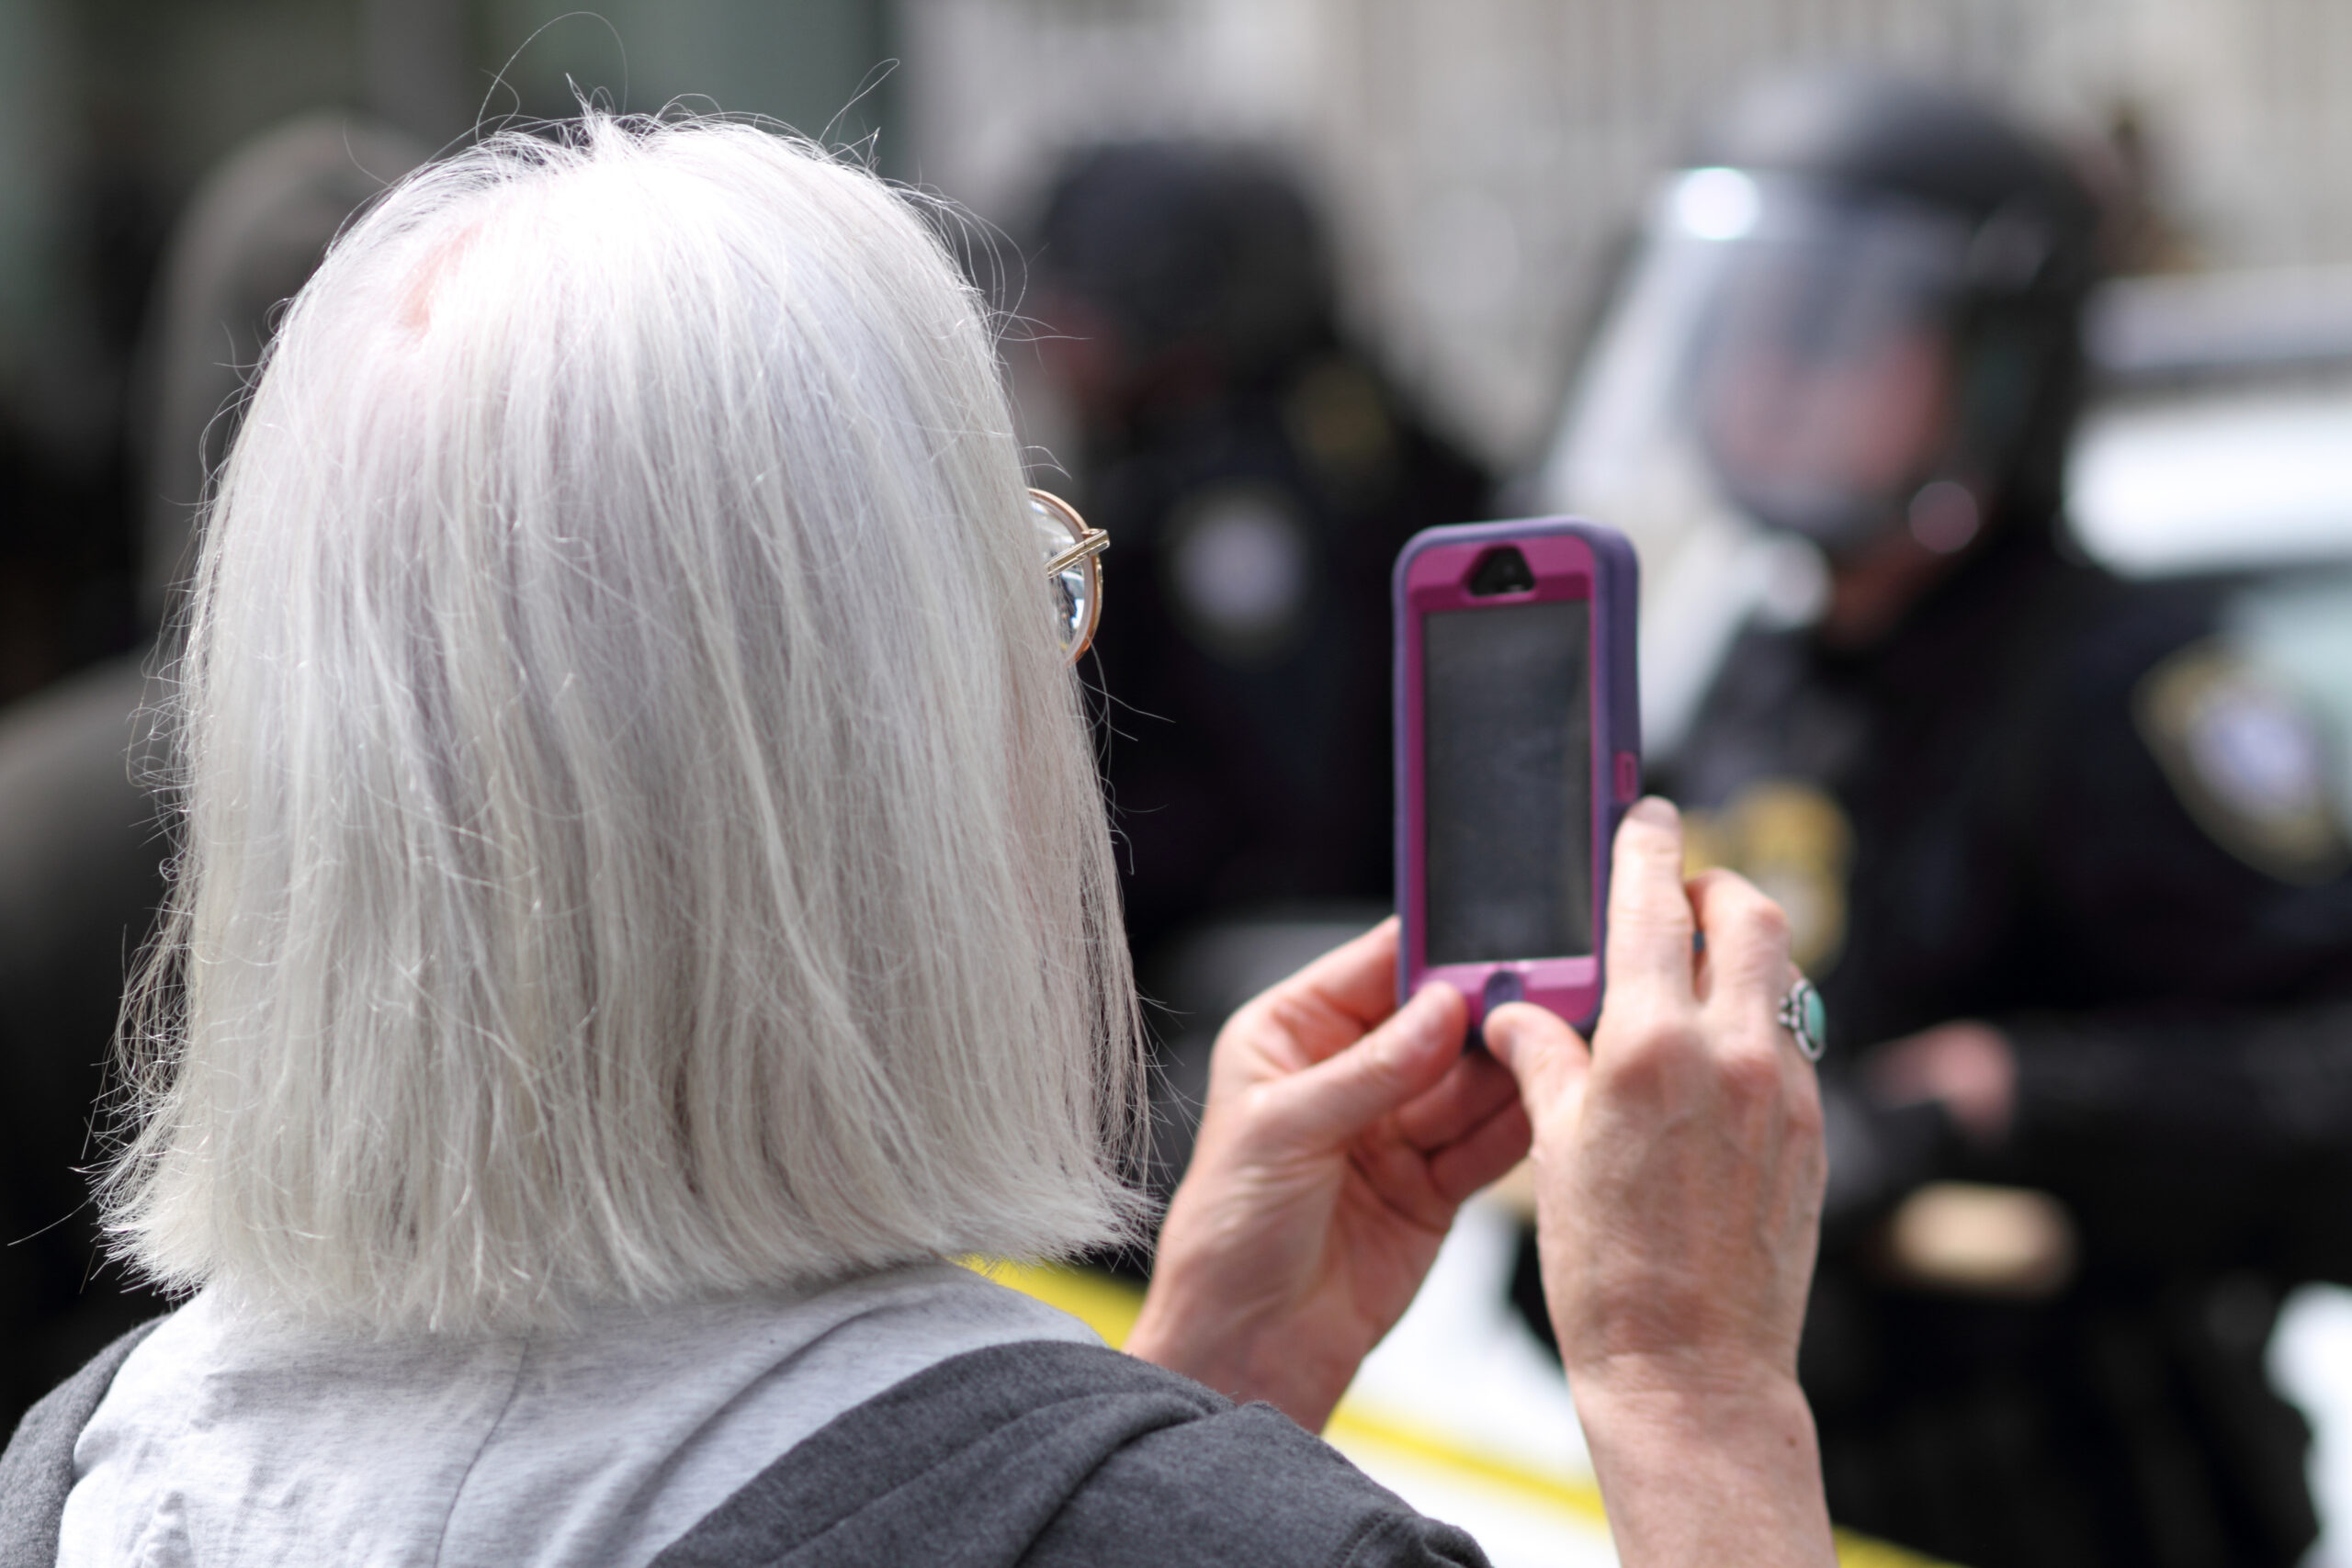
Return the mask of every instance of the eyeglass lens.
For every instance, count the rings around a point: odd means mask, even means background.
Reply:
[[[1090,627],[1099,590],[1099,567],[1095,557],[1089,555],[1074,559],[1049,577],[1055,600],[1057,636],[1065,653],[1073,653]],[[1043,557],[1048,562],[1078,544],[1080,538],[1067,517],[1057,509],[1033,497],[1032,507]]]

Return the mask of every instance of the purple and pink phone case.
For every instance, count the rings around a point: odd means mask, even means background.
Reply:
[[[1635,640],[1638,565],[1631,542],[1613,529],[1575,519],[1555,518],[1437,527],[1415,535],[1401,552],[1393,572],[1396,905],[1402,920],[1397,976],[1400,1005],[1430,979],[1446,982],[1465,998],[1474,1036],[1490,1009],[1519,998],[1536,1003],[1579,1028],[1589,1028],[1599,1011],[1603,989],[1611,846],[1623,814],[1641,795],[1641,750]],[[1426,961],[1421,618],[1432,613],[1569,599],[1589,601],[1591,738],[1591,849],[1594,953],[1589,957],[1517,959],[1430,966]],[[1472,595],[1467,582],[1479,563],[1498,544],[1518,547],[1536,579],[1532,591],[1489,596]]]

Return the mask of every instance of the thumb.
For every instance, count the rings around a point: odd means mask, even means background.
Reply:
[[[1557,1016],[1540,1007],[1524,1002],[1506,1004],[1487,1015],[1482,1032],[1489,1052],[1510,1071],[1520,1085],[1522,1103],[1531,1122],[1539,1125],[1582,1095],[1590,1063],[1590,1051],[1585,1040]]]
[[[1281,1082],[1277,1093],[1285,1118],[1296,1133],[1313,1144],[1332,1146],[1346,1143],[1436,1084],[1460,1055],[1466,1026],[1467,1006],[1453,988],[1439,982],[1427,986],[1386,1021],[1347,1049]]]

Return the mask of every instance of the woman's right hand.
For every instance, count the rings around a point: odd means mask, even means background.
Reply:
[[[1485,1025],[1487,1046],[1516,1076],[1533,1132],[1539,1247],[1545,1294],[1622,1559],[1627,1564],[1829,1562],[1834,1560],[1812,1419],[1795,1378],[1796,1348],[1815,1250],[1826,1163],[1815,1074],[1775,1015],[1792,977],[1785,921],[1776,905],[1728,872],[1683,881],[1680,823],[1670,805],[1647,799],[1630,811],[1616,840],[1610,908],[1607,997],[1590,1046],[1552,1014],[1523,1003],[1498,1009]]]

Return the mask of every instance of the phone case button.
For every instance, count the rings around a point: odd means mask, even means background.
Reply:
[[[1638,757],[1629,751],[1619,751],[1614,758],[1614,794],[1618,804],[1630,804],[1638,798],[1641,784],[1641,768]]]
[[[1485,984],[1482,996],[1483,1012],[1490,1012],[1499,1006],[1524,999],[1523,983],[1518,974],[1506,970],[1492,973]]]

